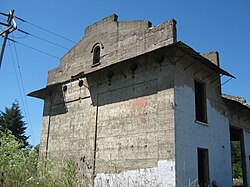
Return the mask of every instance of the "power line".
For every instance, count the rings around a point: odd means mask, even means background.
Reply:
[[[9,15],[5,13],[1,12],[0,11],[0,15],[2,15],[8,17]]]
[[[33,37],[41,40],[54,45],[60,47],[64,49],[69,50],[69,48],[67,48],[61,45],[55,43],[43,38],[30,33],[22,30],[21,29],[17,29],[18,31],[30,36],[34,36]]]
[[[12,39],[10,38],[7,39],[13,42],[26,47],[36,51],[44,54],[48,56],[52,57],[56,59],[59,59],[60,61],[60,58],[56,56],[49,53],[45,52],[41,50],[30,46],[26,44],[20,42]]]
[[[32,23],[17,16],[15,16],[15,18],[21,21],[31,25],[42,30],[54,35],[70,42],[74,44],[78,43],[70,39],[56,33],[42,27]]]
[[[18,78],[17,71],[15,65],[14,59],[11,47],[10,46],[9,44],[10,52],[12,61],[13,67],[15,73],[16,81],[17,79],[18,89],[20,94],[21,100],[23,107],[25,116],[27,116],[27,113],[24,102],[22,88],[21,90],[20,82]],[[30,128],[29,129],[33,143],[33,144],[35,143],[34,138],[33,132],[32,132]]]
[[[32,132],[33,140],[35,140],[34,134],[32,126],[32,123],[30,117],[29,108],[27,103],[27,99],[26,99],[24,86],[23,81],[21,70],[19,60],[17,53],[17,49],[15,43],[14,44],[14,49],[17,62],[19,74],[21,82],[21,87],[23,91],[24,96],[24,100],[26,107],[27,114],[28,118],[27,118],[29,121],[31,132]],[[14,34],[12,33],[13,38],[14,38]]]

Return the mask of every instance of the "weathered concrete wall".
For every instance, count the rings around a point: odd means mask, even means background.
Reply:
[[[219,78],[216,82],[211,82],[217,78],[218,74],[205,67],[201,64],[194,64],[188,67],[189,64],[193,62],[193,59],[189,58],[185,58],[178,62],[175,67],[175,87],[174,91],[175,105],[175,124],[176,156],[176,178],[177,186],[197,186],[198,182],[198,167],[197,148],[203,148],[208,149],[209,157],[209,162],[210,184],[213,180],[217,180],[218,186],[232,186],[231,163],[230,143],[229,124],[228,120],[224,115],[221,109],[221,104],[222,102],[218,88],[219,84]],[[207,123],[196,122],[195,114],[195,104],[194,81],[195,79],[202,80],[206,85]],[[213,73],[209,78],[207,75]]]
[[[234,97],[233,100],[237,101],[236,103],[232,102],[224,101],[225,113],[229,121],[230,126],[236,129],[242,130],[243,132],[243,136],[245,152],[245,165],[247,181],[248,186],[250,186],[250,162],[249,158],[250,152],[250,145],[249,141],[250,129],[250,125],[249,127],[250,121],[249,116],[250,112],[242,105],[245,101],[246,102],[245,100],[239,97]],[[241,104],[237,104],[237,102],[241,103]],[[227,98],[231,98],[229,97],[227,96]]]
[[[88,73],[101,69],[110,65],[145,53],[166,45],[176,42],[176,23],[173,19],[155,27],[151,27],[151,23],[147,21],[133,21],[117,22],[117,15],[112,15],[86,28],[85,35],[81,41],[75,46],[63,57],[59,66],[49,71],[49,74],[47,84],[51,84],[68,80],[73,76],[81,72]],[[100,62],[99,66],[92,67],[93,63],[93,47],[98,43],[101,47]]]
[[[93,166],[94,141],[95,135],[94,133],[95,129],[95,121],[96,107],[92,106],[92,102],[89,91],[86,87],[78,87],[78,81],[76,81],[66,84],[67,88],[67,92],[62,92],[62,88],[59,90],[55,90],[52,94],[52,99],[49,97],[45,99],[43,122],[41,135],[40,148],[40,155],[45,157],[47,153],[47,155],[57,160],[62,160],[67,158],[71,158],[75,159],[78,164],[79,170],[79,174],[84,174],[83,178],[88,177],[89,182],[92,174]]]
[[[79,80],[66,83],[67,91],[63,92],[62,89],[53,93],[52,108],[50,108],[50,98],[45,99],[45,108],[41,141],[41,154],[46,156],[46,148],[49,155],[60,159],[64,156],[69,157],[73,156],[81,168],[87,164],[87,169],[81,171],[90,177],[94,169],[97,177],[95,182],[97,186],[111,180],[119,171],[119,178],[115,181],[132,186],[132,181],[141,183],[151,180],[151,183],[158,183],[164,186],[170,184],[175,185],[175,148],[174,144],[175,140],[174,134],[173,77],[173,65],[165,59],[160,64],[156,62],[154,52],[149,54],[135,58],[88,75],[84,80],[84,86],[78,87]],[[47,144],[47,137],[49,131],[49,138]],[[131,180],[128,184],[126,180]],[[164,55],[164,51],[160,52]]]
[[[220,66],[219,59],[219,53],[216,51],[211,51],[211,52],[204,54],[201,55],[206,58],[216,65],[219,66]]]
[[[230,102],[231,99],[228,101],[224,99],[224,105],[223,103],[225,113],[227,117],[229,120],[230,125],[239,129],[243,129],[249,132],[250,132],[250,127],[249,125],[250,121],[249,117],[250,113],[249,109],[245,106],[243,106],[245,101],[245,100],[240,97],[234,97],[233,100],[235,102]],[[230,96],[226,96],[226,98],[230,98]]]
[[[173,99],[173,67],[167,61],[160,65],[154,61],[154,56],[150,54],[125,63],[118,68],[111,69],[98,72],[98,78],[95,82],[106,79],[106,82],[98,83],[98,111],[96,169],[97,178],[96,179],[96,185],[101,177],[101,181],[111,181],[110,178],[115,176],[111,175],[105,175],[106,180],[103,178],[103,174],[108,172],[115,175],[120,172],[123,172],[117,180],[120,182],[128,185],[125,176],[127,176],[134,181],[138,181],[135,176],[141,175],[141,180],[145,182],[147,176],[154,178],[157,171],[164,169],[173,175],[164,175],[165,181],[160,175],[156,178],[159,183],[164,183],[163,185],[170,183],[174,184],[175,166],[174,162],[175,158],[174,140]],[[107,75],[111,70],[114,74],[111,81],[107,81]],[[146,175],[142,175],[139,169],[144,169],[147,171],[155,170]],[[136,62],[137,66],[135,71],[131,73],[131,68]],[[89,79],[97,77],[95,73]],[[108,165],[112,163],[113,168]],[[160,163],[170,163],[168,164],[158,164]]]
[[[86,28],[85,35],[80,42],[76,45],[63,57],[59,66],[49,71],[47,85],[51,85],[56,83],[65,82],[63,86],[67,86],[67,91],[63,91],[62,87],[58,86],[44,98],[45,102],[40,152],[42,156],[50,156],[60,159],[64,157],[74,157],[78,163],[79,168],[85,168],[82,172],[88,177],[93,174],[110,172],[105,165],[108,161],[124,172],[135,170],[139,168],[151,168],[164,167],[157,162],[165,163],[166,160],[174,164],[174,141],[173,118],[173,80],[171,71],[165,61],[165,67],[156,63],[153,55],[146,58],[137,58],[132,62],[122,62],[126,65],[116,67],[115,71],[110,65],[126,60],[172,43],[176,42],[176,23],[173,19],[155,27],[151,27],[151,23],[147,21],[135,21],[117,22],[117,15],[112,15]],[[93,50],[95,45],[101,46],[100,61],[99,66],[93,66]],[[72,77],[80,73],[89,75],[84,79],[84,86],[78,87],[79,80],[70,81]],[[109,66],[110,69],[103,69]],[[172,173],[176,172],[172,169]]]

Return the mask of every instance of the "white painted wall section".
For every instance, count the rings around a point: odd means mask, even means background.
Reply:
[[[165,187],[175,187],[175,174],[176,176],[175,167],[175,161],[161,160],[159,161],[158,162],[158,166],[154,168],[149,168],[134,170],[127,171],[120,173],[115,173],[107,174],[101,173],[97,174],[96,178],[95,179],[95,187],[101,187],[106,186],[115,187],[119,186],[120,187],[136,187],[140,186],[141,187],[150,187],[154,186]]]
[[[208,123],[206,124],[195,122],[195,97],[194,90],[190,87],[184,84],[183,86],[175,87],[175,106],[176,142],[176,178],[177,182],[176,183],[178,187],[189,186],[197,186],[198,181],[198,167],[197,148],[203,148],[208,149],[210,184],[211,184],[213,180],[217,180],[218,186],[232,186],[231,161],[230,142],[229,123],[227,118],[214,108],[207,98],[207,111]]]

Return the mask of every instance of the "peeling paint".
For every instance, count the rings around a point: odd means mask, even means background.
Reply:
[[[212,101],[208,98],[213,94],[209,87],[207,87],[207,98],[206,102],[208,123],[195,122],[195,93],[191,86],[175,86],[175,100],[177,104],[175,108],[175,116],[177,120],[176,123],[176,160],[177,186],[197,186],[198,171],[197,160],[197,148],[203,148],[208,149],[209,155],[209,167],[210,183],[215,179],[220,186],[232,186],[231,163],[230,141],[229,126],[229,121],[215,106],[214,101]]]
[[[102,187],[106,186],[117,187],[115,186],[124,187],[133,187],[140,186],[147,187],[151,186],[168,187],[175,187],[175,161],[161,160],[159,161],[158,162],[158,166],[154,168],[147,168],[143,169],[131,170],[125,172],[119,173],[115,173],[107,174],[101,173],[97,174],[96,178],[95,179],[95,187]]]

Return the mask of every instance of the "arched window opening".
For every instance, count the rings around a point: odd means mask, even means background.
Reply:
[[[96,46],[94,49],[93,58],[93,65],[99,64],[100,62],[100,50],[101,50],[100,46]]]

